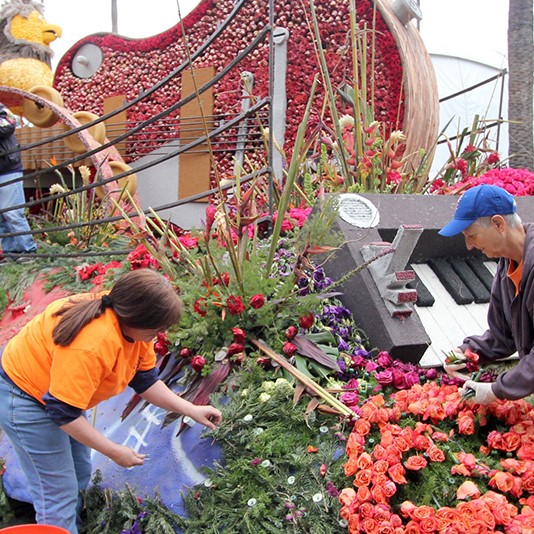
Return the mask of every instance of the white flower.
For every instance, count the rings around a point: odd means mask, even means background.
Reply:
[[[317,493],[313,495],[312,500],[316,503],[318,503],[322,501],[323,499],[323,497],[321,493]]]
[[[349,126],[354,126],[354,119],[351,115],[345,114],[346,115],[342,115],[339,119],[339,125],[342,129]]]
[[[343,519],[340,519],[339,521],[339,525],[342,527],[347,527],[348,525],[348,524],[347,520]]]
[[[251,507],[255,506],[257,502],[257,500],[253,498],[250,498],[247,502],[248,506]]]
[[[212,486],[212,484],[213,484],[211,479],[209,478],[207,478],[204,482],[204,486],[208,488]]]
[[[291,386],[288,380],[284,378],[278,378],[275,383],[276,388],[281,387]]]
[[[247,397],[249,393],[248,389],[243,389],[241,393],[241,397]]]
[[[247,422],[247,423],[252,421],[253,420],[253,416],[252,414],[248,414],[243,417],[243,421]]]
[[[79,170],[82,180],[84,184],[89,183],[91,174],[90,170],[87,166],[83,165],[81,165],[78,170]]]
[[[290,382],[284,378],[278,378],[275,383],[275,388],[276,386],[277,391],[284,393],[293,391],[293,388]]]
[[[265,468],[267,468],[271,466],[271,462],[268,460],[263,460],[265,461],[261,462],[261,466]]]
[[[270,400],[271,396],[270,394],[266,393],[262,393],[262,395],[261,393],[258,399],[260,401],[258,402],[265,403]]]
[[[325,434],[329,432],[329,428],[326,426],[321,426],[319,429],[320,433]]]
[[[401,131],[400,130],[396,130],[391,133],[389,138],[390,144],[394,145],[395,143],[399,142],[403,142],[407,139],[406,138],[405,134]]]
[[[272,391],[275,387],[275,382],[271,381],[264,381],[261,386],[264,391]]]
[[[287,482],[289,485],[293,485],[295,482],[295,478],[294,476],[290,476],[289,478],[288,476]]]
[[[49,189],[50,195],[60,194],[63,193],[67,192],[67,188],[66,190],[64,187],[57,183],[54,183]]]
[[[264,432],[264,429],[261,427],[257,427],[254,431],[255,434],[258,435],[259,435]]]

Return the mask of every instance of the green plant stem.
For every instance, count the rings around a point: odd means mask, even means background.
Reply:
[[[328,404],[343,415],[351,417],[357,417],[357,415],[349,408],[333,396],[326,390],[292,365],[281,355],[279,355],[261,341],[254,339],[250,341],[263,352],[287,371],[295,378],[320,397]]]

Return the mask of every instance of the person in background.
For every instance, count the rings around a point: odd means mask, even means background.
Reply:
[[[488,312],[488,328],[482,335],[471,335],[454,351],[461,358],[468,347],[480,356],[480,363],[496,361],[508,357],[517,351],[520,360],[511,370],[501,373],[493,383],[475,382],[460,374],[465,381],[463,391],[470,389],[475,393],[473,400],[481,404],[488,404],[497,399],[520,399],[534,393],[534,319],[532,313],[534,309],[534,224],[522,224],[514,197],[505,190],[495,185],[483,184],[466,191],[459,199],[453,219],[439,231],[439,235],[453,236],[463,233],[468,250],[477,249],[490,258],[499,258],[497,270],[492,286]],[[451,376],[458,376],[458,372],[466,364],[456,363],[443,366]]]
[[[120,393],[129,385],[145,400],[163,409],[185,415],[212,429],[221,422],[221,411],[209,405],[194,405],[171,391],[158,377],[153,341],[157,334],[178,322],[182,312],[182,303],[170,281],[151,269],[139,269],[124,274],[118,279],[109,293],[82,294],[57,300],[34,318],[8,342],[0,356],[0,425],[12,443],[28,480],[38,523],[50,524],[65,528],[72,534],[77,534],[81,504],[80,492],[88,486],[92,472],[89,449],[94,449],[124,467],[143,466],[145,455],[131,448],[111,441],[88,422],[84,411]]]
[[[6,182],[22,177],[22,166],[20,152],[15,134],[16,118],[4,105],[0,103],[0,210],[25,203],[23,184],[21,180],[4,186]],[[22,255],[36,253],[37,247],[31,234],[0,238],[2,247],[3,256],[0,260],[0,264],[8,263],[15,260],[22,262],[32,261],[31,257]],[[22,207],[0,213],[0,235],[15,232],[31,231]],[[22,256],[17,257],[17,253]]]

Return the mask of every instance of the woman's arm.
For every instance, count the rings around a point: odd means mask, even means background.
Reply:
[[[212,429],[214,429],[222,421],[222,414],[218,409],[209,405],[196,405],[184,399],[170,390],[161,380],[159,380],[141,394],[141,397],[152,404],[169,411],[188,416],[200,423]]]
[[[67,434],[81,443],[101,453],[109,458],[122,467],[131,467],[137,465],[143,465],[145,456],[128,447],[116,443],[106,437],[90,424],[85,417],[81,416],[70,423],[59,426]]]

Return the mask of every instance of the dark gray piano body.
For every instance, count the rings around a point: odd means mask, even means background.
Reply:
[[[423,230],[407,264],[427,263],[434,259],[453,258],[486,258],[479,252],[466,250],[463,235],[452,237],[439,236],[438,232],[453,216],[458,196],[446,195],[438,196],[389,194],[360,194],[371,201],[381,214],[379,224],[371,229],[359,228],[351,225],[338,217],[337,224],[347,242],[325,265],[327,274],[337,280],[356,266],[363,263],[361,247],[370,243],[382,241],[392,243],[401,225],[421,225]],[[395,358],[418,363],[432,341],[422,324],[416,310],[406,318],[391,317],[368,269],[364,269],[342,285],[339,290],[343,293],[341,300],[352,312],[358,325],[368,337],[371,347],[377,350],[388,350]],[[518,213],[525,222],[534,221],[534,199],[530,197],[517,197]]]

